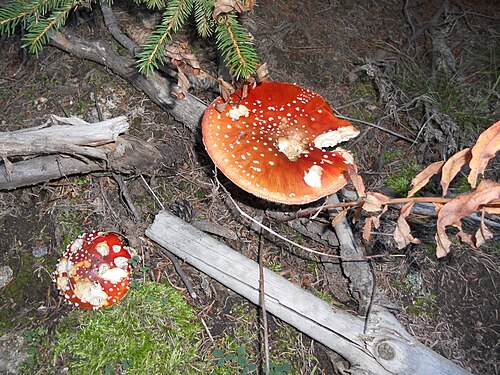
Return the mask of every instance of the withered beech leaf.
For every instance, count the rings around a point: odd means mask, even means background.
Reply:
[[[332,227],[335,227],[341,220],[345,218],[349,210],[349,208],[346,208],[337,214],[332,221]]]
[[[418,239],[413,237],[411,233],[411,229],[405,218],[409,215],[414,204],[414,202],[409,202],[402,207],[400,216],[398,218],[396,228],[393,235],[395,241],[397,245],[398,249],[403,249],[411,243],[418,244],[422,242]]]
[[[482,133],[478,138],[476,144],[471,148],[472,157],[469,164],[471,170],[467,180],[473,188],[476,187],[478,176],[484,174],[485,169],[490,159],[494,157],[496,153],[500,148],[500,121],[498,121]]]
[[[224,100],[224,102],[228,102],[231,95],[235,92],[235,88],[232,85],[221,78],[218,79],[219,84],[219,88],[222,96]]]
[[[260,82],[268,81],[270,79],[269,75],[269,71],[267,63],[263,63],[257,68],[256,73],[257,81]]]
[[[465,232],[460,228],[457,234],[457,236],[460,240],[461,242],[466,244],[475,249],[477,248],[475,239],[473,235],[466,232]]]
[[[448,188],[451,182],[461,169],[462,167],[470,162],[472,156],[471,152],[471,148],[467,148],[458,152],[449,158],[443,166],[441,171],[442,175],[441,180],[442,196],[446,196]]]
[[[233,12],[241,13],[248,10],[252,9],[254,5],[254,1],[249,1],[245,4],[240,0],[217,0],[214,5],[213,18],[217,19],[220,14],[223,14]]]
[[[352,222],[355,223],[359,221],[362,215],[362,211],[363,211],[362,207],[358,207],[354,210],[354,214],[352,218]]]
[[[189,81],[187,77],[180,68],[179,70],[178,68],[177,77],[177,84],[180,90],[181,91],[173,90],[171,92],[176,98],[181,100],[186,98],[190,85]]]
[[[201,69],[201,66],[199,62],[197,57],[192,53],[187,42],[177,42],[170,45],[165,46],[164,51],[165,49],[165,55],[169,57],[172,60],[177,60],[178,62],[182,62],[188,65],[194,69]],[[174,65],[179,65],[179,63],[174,63]]]
[[[492,238],[493,238],[493,234],[489,229],[484,222],[483,217],[480,223],[480,226],[476,232],[475,235],[475,246],[478,248],[483,245],[486,241]]]
[[[446,256],[450,250],[451,242],[446,233],[446,227],[452,225],[460,225],[460,220],[464,217],[476,211],[481,206],[496,199],[500,199],[500,183],[490,180],[484,180],[479,183],[476,189],[468,193],[459,196],[446,203],[438,212],[436,240],[437,244],[436,254],[438,258]]]
[[[364,183],[361,176],[358,173],[356,164],[348,164],[347,172],[351,181],[354,186],[359,197],[362,198],[366,196]]]
[[[364,225],[363,232],[362,236],[365,241],[369,241],[371,237],[371,232],[372,228],[373,218],[372,216],[368,216],[365,221]]]
[[[382,210],[384,204],[385,204],[389,201],[389,197],[381,193],[375,192],[369,192],[366,195],[365,199],[364,197],[364,203],[362,207],[365,211],[370,212],[378,212]]]
[[[443,161],[439,161],[433,163],[428,166],[414,178],[411,182],[412,188],[409,192],[407,198],[412,196],[428,183],[431,177],[440,172],[442,167],[444,163]]]

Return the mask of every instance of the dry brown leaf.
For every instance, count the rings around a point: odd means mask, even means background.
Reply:
[[[353,214],[352,222],[355,223],[359,221],[362,215],[362,211],[363,211],[362,207],[357,207],[354,211],[354,216]]]
[[[201,69],[200,63],[195,55],[191,51],[187,42],[178,42],[170,45],[165,46],[164,51],[165,49],[165,55],[171,59],[175,66],[179,66],[181,62],[188,65],[194,69],[197,70]]]
[[[269,74],[267,63],[263,63],[257,68],[256,73],[257,81],[260,82],[268,81],[270,79]]]
[[[365,241],[369,241],[371,237],[371,232],[373,220],[373,218],[372,216],[368,216],[365,221],[363,232],[362,236]]]
[[[495,156],[496,152],[500,150],[500,120],[482,133],[478,138],[477,143],[471,148],[472,157],[469,164],[471,170],[467,180],[473,188],[475,188],[479,174],[483,175],[489,160]]]
[[[457,226],[459,229],[457,236],[462,242],[467,244],[474,249],[476,249],[483,245],[487,240],[493,238],[493,234],[491,232],[487,227],[484,222],[484,210],[480,223],[479,227],[475,234],[470,234],[463,231],[461,227],[461,222]]]
[[[407,197],[411,197],[423,187],[427,184],[431,177],[440,172],[442,167],[444,163],[442,160],[437,162],[433,163],[428,166],[413,179],[411,183],[412,187],[407,196]]]
[[[493,238],[493,234],[489,229],[484,222],[485,221],[481,219],[480,226],[475,234],[475,246],[478,248],[483,245],[486,241],[492,238]]]
[[[171,91],[172,95],[181,100],[186,98],[190,85],[189,81],[186,75],[179,69],[177,73],[177,83],[179,90],[173,90]]]
[[[380,215],[374,216],[373,217],[372,221],[374,229],[379,229],[380,225],[380,220],[382,213],[384,213],[387,208],[387,206],[385,206],[383,211]]]
[[[224,102],[228,102],[230,98],[231,95],[236,91],[234,87],[223,79],[219,77],[218,82],[219,80],[219,87],[221,94],[224,100]]]
[[[410,227],[405,218],[410,214],[413,206],[415,202],[409,202],[402,206],[400,211],[400,215],[397,221],[397,225],[393,235],[395,241],[397,245],[398,249],[403,249],[411,243],[418,244],[422,242],[419,239],[412,236]]]
[[[402,217],[405,218],[410,214],[414,204],[414,202],[409,202],[407,203],[401,207],[400,212],[400,216],[404,216]]]
[[[355,188],[359,197],[362,198],[366,196],[364,183],[361,177],[358,173],[357,170],[357,166],[354,164],[348,164],[347,172],[348,172],[349,177]]]
[[[241,13],[248,10],[252,9],[254,5],[254,0],[248,1],[244,4],[241,0],[217,0],[214,5],[213,19],[217,19],[220,14],[223,14],[233,12]]]
[[[451,242],[446,233],[446,227],[452,225],[456,225],[460,226],[460,220],[464,217],[476,211],[480,206],[488,203],[496,199],[500,199],[500,183],[490,180],[482,180],[475,190],[457,197],[449,201],[439,210],[437,222],[437,230],[436,237],[437,247],[436,254],[438,258],[446,256],[450,250]]]
[[[476,247],[475,240],[474,236],[470,234],[465,232],[464,232],[461,228],[457,234],[458,239],[459,238],[461,242],[466,244],[475,249]]]
[[[349,210],[348,208],[343,210],[336,215],[332,221],[332,226],[335,227],[341,220],[345,218]]]
[[[389,200],[389,197],[381,193],[375,192],[369,192],[366,195],[365,199],[364,197],[364,203],[362,207],[365,211],[370,212],[377,212],[381,211],[383,207],[382,206],[386,204]]]
[[[471,148],[466,148],[450,157],[442,167],[442,175],[441,180],[442,194],[443,198],[447,193],[449,185],[453,179],[458,173],[462,167],[470,162],[472,156],[471,152]]]

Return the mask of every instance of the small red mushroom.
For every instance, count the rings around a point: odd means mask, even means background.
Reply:
[[[274,82],[262,82],[251,88],[245,98],[239,99],[237,95],[241,95],[241,91],[232,95],[228,104],[224,106],[224,100],[220,97],[210,104],[205,113],[202,123],[203,140],[207,151],[214,163],[230,180],[243,189],[257,196],[271,201],[289,204],[302,204],[311,202],[337,191],[347,183],[348,179],[346,172],[349,164],[355,164],[352,155],[347,151],[336,146],[358,135],[359,131],[348,122],[334,116],[328,103],[319,95],[305,88],[296,85]]]
[[[55,281],[58,288],[69,303],[84,309],[98,309],[102,307],[109,307],[125,296],[129,289],[131,268],[129,261],[131,255],[127,247],[123,246],[121,238],[114,232],[94,232],[82,235],[69,244],[59,260],[55,274]]]

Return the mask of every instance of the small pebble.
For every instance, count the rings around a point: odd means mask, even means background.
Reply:
[[[39,258],[45,256],[48,252],[48,248],[45,246],[37,246],[32,249],[32,254],[35,258]]]
[[[13,270],[8,266],[0,266],[0,289],[7,285],[13,275]]]

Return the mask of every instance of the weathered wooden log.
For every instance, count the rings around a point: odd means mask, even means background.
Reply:
[[[67,119],[53,116],[52,120],[56,122],[50,126],[44,125],[12,132],[0,132],[0,156],[4,162],[0,167],[0,190],[10,190],[73,175],[99,171],[109,171],[128,174],[133,173],[145,173],[157,168],[162,157],[161,153],[152,145],[140,139],[126,135],[120,135],[128,130],[129,126],[125,117],[120,117],[106,121],[90,124],[80,119],[72,118]]]
[[[364,329],[364,320],[332,306],[269,270],[264,269],[266,307],[268,311],[338,353],[351,363],[350,374],[466,374],[469,373],[418,342],[403,330],[398,332],[394,329],[400,326],[391,314],[386,314],[383,309],[374,311],[370,323],[371,327],[365,334]],[[156,217],[154,223],[145,231],[148,237],[195,267],[256,304],[260,305],[259,284],[259,265],[166,211],[161,211]]]
[[[35,127],[9,132],[0,132],[0,157],[9,157],[59,153],[68,154],[76,154],[91,157],[97,159],[105,159],[105,154],[95,147],[116,141],[119,135],[127,132],[129,125],[124,116],[117,117],[112,119],[92,124],[90,124],[81,119],[75,117],[67,118],[58,117],[53,115],[50,121],[43,125]]]

